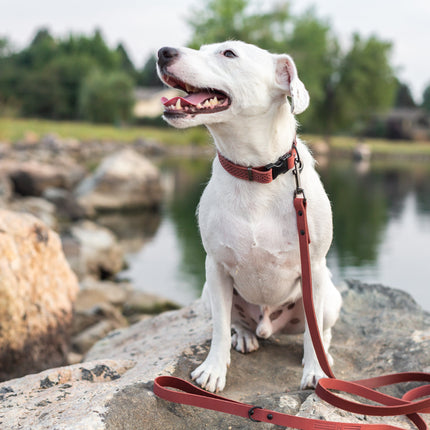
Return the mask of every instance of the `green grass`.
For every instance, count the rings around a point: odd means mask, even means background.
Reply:
[[[109,125],[99,125],[82,122],[54,121],[31,119],[22,119],[0,118],[0,141],[11,143],[26,139],[31,135],[34,137],[39,138],[49,133],[54,133],[63,138],[72,138],[84,141],[98,140],[101,141],[117,141],[127,143],[132,142],[138,139],[148,139],[157,141],[169,145],[174,145],[205,144],[211,140],[205,129],[201,128],[195,128],[184,130],[179,130],[167,127],[163,128],[140,126],[131,126],[117,127]]]
[[[31,135],[37,139],[49,133],[54,133],[63,138],[73,138],[83,141],[97,140],[102,141],[117,141],[127,143],[140,139],[150,139],[168,145],[186,146],[191,144],[198,145],[207,145],[211,140],[209,133],[202,127],[192,128],[184,130],[180,130],[169,127],[131,126],[116,127],[109,125],[99,125],[81,122],[54,121],[31,119],[0,118],[0,141],[11,143],[26,139]],[[388,155],[430,156],[430,142],[423,143],[407,141],[391,141],[380,139],[366,139],[366,143],[370,146],[373,154]],[[357,138],[333,136],[330,141],[332,149],[340,151],[352,151],[357,142]],[[319,136],[305,135],[304,139],[311,143],[322,139]]]
[[[372,154],[382,156],[395,155],[399,156],[403,155],[412,156],[417,156],[421,155],[426,157],[430,156],[430,142],[420,142],[401,140],[396,141],[383,139],[367,138],[363,140],[371,149]],[[348,152],[353,150],[357,144],[357,138],[345,136],[333,136],[330,140],[330,147],[334,150]],[[311,144],[321,139],[320,137],[307,135],[303,138]]]

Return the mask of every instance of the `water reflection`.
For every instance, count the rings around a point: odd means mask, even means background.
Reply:
[[[387,208],[387,199],[382,178],[377,175],[369,174],[364,175],[357,172],[351,162],[332,163],[320,173],[327,192],[332,203],[333,211],[334,236],[333,243],[339,257],[341,266],[350,265],[361,265],[369,261],[374,261],[377,255],[377,247],[380,242],[383,229],[388,217]]]
[[[129,268],[120,276],[132,280],[135,286],[145,291],[163,295],[177,302],[185,305],[200,296],[205,279],[205,255],[198,230],[196,216],[196,210],[201,194],[210,175],[211,160],[205,159],[186,160],[182,159],[166,159],[161,165],[164,181],[165,189],[167,189],[165,206],[163,210],[163,220],[159,229],[152,239],[142,247],[138,253],[132,253],[128,255]]]
[[[106,213],[99,216],[97,220],[99,224],[109,229],[120,239],[121,245],[125,252],[130,253],[138,252],[141,248],[143,244],[152,239],[158,230],[162,220],[161,214],[155,210],[150,210],[146,211],[128,211],[124,213],[119,212],[111,213]]]
[[[340,283],[344,278],[353,278],[372,283],[380,283],[409,291],[425,308],[430,310],[430,292],[428,287],[430,276],[430,220],[430,165],[417,163],[408,165],[376,162],[366,166],[354,164],[351,160],[330,160],[319,167],[320,173],[333,206],[334,232],[334,241],[328,257],[328,262],[336,283]],[[164,294],[184,304],[199,296],[204,280],[204,261],[205,257],[197,227],[195,212],[201,193],[210,173],[210,160],[179,160],[164,161],[162,167],[166,180],[170,187],[161,224],[153,239],[138,252],[129,256],[130,269],[126,273],[139,288]]]

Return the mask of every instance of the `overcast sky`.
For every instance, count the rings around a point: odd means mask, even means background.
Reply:
[[[176,46],[185,44],[190,38],[190,30],[185,22],[193,7],[200,7],[205,4],[204,0],[68,0],[0,0],[0,36],[7,36],[18,49],[29,43],[39,27],[47,26],[54,36],[63,36],[69,32],[91,34],[95,28],[100,28],[109,45],[114,46],[119,42],[123,42],[136,66],[141,67],[150,54],[165,45]],[[423,90],[430,82],[430,0],[395,1],[391,0],[292,0],[293,12],[298,13],[314,5],[319,17],[328,19],[334,31],[346,46],[353,32],[358,32],[365,37],[375,33],[379,38],[394,42],[392,62],[398,69],[400,78],[410,86],[416,99],[420,101]],[[264,0],[264,5],[276,4],[276,0]]]

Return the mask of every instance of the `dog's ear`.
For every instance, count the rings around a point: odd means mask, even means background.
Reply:
[[[289,55],[284,54],[275,56],[275,63],[276,67],[275,74],[275,81],[277,85],[291,97],[291,109],[293,114],[300,114],[308,107],[310,98],[309,99],[309,94],[303,83],[298,77],[297,69],[293,60]]]

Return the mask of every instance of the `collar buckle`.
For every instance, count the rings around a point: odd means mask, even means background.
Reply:
[[[291,152],[287,152],[289,153],[285,154],[278,159],[275,163],[271,163],[264,166],[265,171],[272,170],[272,175],[273,181],[278,176],[285,173],[290,169],[289,166],[288,161],[291,156],[292,156]]]

